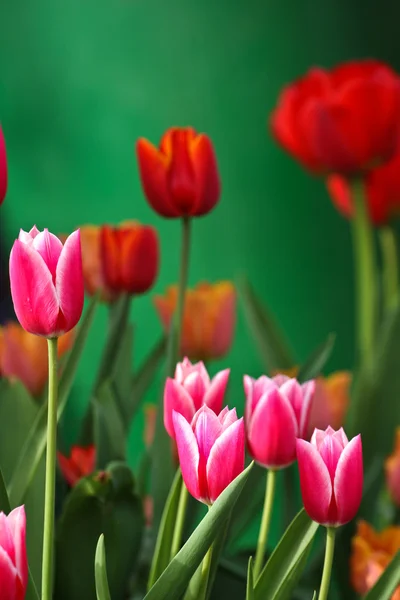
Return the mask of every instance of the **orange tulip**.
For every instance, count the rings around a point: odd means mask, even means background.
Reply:
[[[85,225],[80,228],[81,236],[81,243],[84,283],[86,292],[91,296],[99,291],[101,300],[107,302],[111,302],[116,299],[117,294],[107,287],[104,278],[102,264],[100,241],[101,235],[101,227],[94,225]]]
[[[0,375],[9,378],[15,378],[21,381],[29,392],[34,396],[39,396],[43,390],[47,380],[48,372],[47,344],[46,339],[27,332],[17,322],[11,322],[0,328]],[[61,357],[71,347],[74,336],[73,330],[59,337],[58,346],[58,356]]]
[[[400,427],[397,427],[396,434],[395,446],[393,454],[386,460],[385,465],[386,482],[391,498],[396,505],[400,507]]]
[[[168,218],[200,216],[210,212],[220,198],[220,183],[216,158],[213,146],[209,137],[204,134],[198,134],[192,127],[175,127],[167,130],[163,136],[158,148],[142,137],[138,141],[136,147],[140,176],[144,192],[151,207],[160,215]]]
[[[309,438],[316,428],[325,430],[329,425],[336,430],[342,427],[348,407],[350,399],[350,388],[352,377],[350,372],[342,371],[338,371],[326,377],[317,377],[314,398],[311,410],[308,431]]]
[[[202,360],[220,358],[228,352],[232,343],[235,323],[236,296],[234,287],[231,282],[224,281],[213,284],[207,283],[200,283],[194,288],[186,291],[182,333],[181,354],[191,359]],[[169,286],[164,296],[155,296],[154,302],[165,331],[169,330],[171,320],[177,304],[177,286]]]
[[[376,532],[368,523],[362,521],[358,523],[357,532],[352,541],[352,552],[350,560],[351,581],[354,588],[358,593],[363,595],[367,593],[388,565],[394,556],[400,549],[400,527],[390,527],[384,530],[380,533]],[[400,600],[400,586],[392,596],[391,600]]]
[[[65,456],[59,452],[57,453],[60,469],[67,483],[72,487],[82,478],[89,475],[94,472],[96,461],[96,450],[94,444],[87,447],[75,446],[71,447],[70,457]]]
[[[116,293],[142,294],[150,289],[154,283],[158,273],[159,259],[159,248],[157,232],[152,226],[145,226],[133,221],[128,221],[115,228],[104,224],[101,230],[101,252],[104,280],[108,288]]]

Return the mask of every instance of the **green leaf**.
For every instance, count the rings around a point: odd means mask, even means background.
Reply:
[[[183,594],[198,566],[209,548],[224,526],[237,499],[240,495],[253,465],[252,463],[247,469],[236,478],[222,493],[193,533],[144,598],[148,600],[167,600],[171,598],[178,598]]]
[[[102,533],[99,538],[98,543],[96,548],[95,561],[95,579],[97,600],[111,600],[108,584],[107,576],[106,561],[105,549],[104,544],[104,536]]]
[[[290,597],[290,593],[293,589],[305,566],[305,561],[304,557],[307,557],[311,544],[318,529],[319,525],[310,519],[303,508],[292,522],[279,542],[260,575],[256,583],[254,591],[254,596],[255,600],[280,600]]]
[[[266,470],[258,465],[255,464],[245,484],[245,488],[243,493],[238,500],[230,524],[228,536],[229,546],[234,545],[240,539],[242,535],[246,533],[254,520],[259,520],[264,500],[265,494]]]
[[[298,374],[297,378],[300,382],[304,382],[319,376],[326,363],[330,357],[335,343],[336,335],[331,333],[327,338],[308,358],[302,366]]]
[[[94,437],[96,449],[96,464],[97,468],[104,468],[111,461],[125,459],[127,439],[126,438],[126,429],[113,390],[106,380],[96,393],[96,396],[93,401]]]
[[[16,506],[23,504],[26,494],[44,454],[46,443],[47,421],[47,403],[40,408],[23,445],[9,485],[9,494],[11,505]],[[77,369],[92,322],[97,304],[97,297],[94,296],[83,318],[73,347],[66,362],[59,384],[59,402],[57,416],[58,421],[64,411]]]
[[[315,590],[313,596],[312,600],[316,600],[317,596],[317,594]]]
[[[250,556],[248,566],[247,582],[246,593],[246,600],[254,600],[254,586],[253,565],[253,560],[252,556]]]
[[[170,560],[171,548],[175,525],[179,503],[180,494],[182,483],[181,471],[178,468],[166,502],[164,511],[161,520],[151,566],[148,584],[148,589],[150,589],[168,565]]]
[[[397,587],[399,586],[400,580],[400,550],[394,557],[372,589],[368,592],[364,598],[364,600],[390,600]]]
[[[293,367],[296,363],[288,346],[275,320],[256,295],[249,281],[243,276],[238,280],[237,285],[242,301],[246,318],[251,334],[257,345],[265,368],[268,373],[274,370],[288,369]]]

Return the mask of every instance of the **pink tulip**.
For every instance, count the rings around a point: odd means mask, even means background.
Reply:
[[[244,469],[244,453],[245,439],[243,418],[238,420],[235,409],[230,410],[226,406],[218,416],[207,405],[203,405],[196,413],[191,424],[186,419],[183,415],[174,410],[172,417],[174,428],[183,480],[189,492],[198,500],[206,504],[212,504],[224,490]]]
[[[172,414],[174,410],[183,415],[189,423],[198,409],[205,404],[217,414],[221,411],[225,392],[229,377],[229,368],[220,372],[211,380],[205,367],[202,361],[193,365],[187,357],[182,362],[177,364],[174,379],[167,377],[164,393],[164,422],[166,430],[171,437],[175,438],[174,428],[172,418]]]
[[[0,128],[0,204],[2,203],[5,197],[7,189],[8,174],[7,167],[7,162],[5,141],[1,127]]]
[[[11,291],[16,315],[22,327],[31,333],[49,338],[60,336],[73,328],[79,320],[83,309],[84,293],[80,238],[79,230],[71,234],[64,244],[46,229],[42,233],[34,226],[29,233],[21,230],[18,239],[14,243],[10,257],[10,273]]]
[[[300,476],[301,492],[305,509],[311,518],[322,525],[335,527],[346,523],[353,519],[357,512],[362,498],[363,478],[363,469],[361,435],[357,435],[349,442],[342,428],[336,431],[329,427],[324,431],[315,429],[310,443],[301,439],[297,440],[297,454]]]
[[[296,460],[296,438],[306,436],[308,423],[315,386],[314,380],[300,385],[297,380],[283,375],[276,375],[273,379],[263,375],[257,380],[245,374],[244,379],[244,386],[246,398],[245,415],[247,439],[249,451],[254,460],[264,467],[277,469],[286,467]]]
[[[25,596],[28,579],[28,567],[25,538],[26,536],[26,520],[24,507],[22,506],[15,509],[7,516],[2,512],[0,514],[0,594],[1,600],[23,600]]]

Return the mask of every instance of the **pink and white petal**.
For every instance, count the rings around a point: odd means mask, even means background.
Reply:
[[[211,502],[214,502],[223,491],[244,469],[245,447],[245,438],[243,417],[230,425],[221,435],[216,441],[211,450],[207,463],[207,477],[209,494]]]
[[[164,390],[164,425],[169,435],[174,439],[174,430],[172,417],[173,411],[180,413],[190,423],[195,413],[195,408],[191,397],[181,384],[170,378],[167,378]]]
[[[36,235],[33,241],[33,248],[40,254],[51,273],[53,278],[53,282],[55,281],[57,264],[63,247],[62,242],[53,234],[48,231],[48,229],[44,229],[44,231]]]
[[[319,449],[325,438],[327,434],[329,427],[326,431],[316,428],[315,429],[313,434],[312,435],[311,440],[311,444],[313,444],[319,451]]]
[[[33,229],[33,227],[30,232],[27,232],[22,229],[20,229],[18,239],[21,242],[29,245],[33,244],[34,235],[30,235]],[[39,234],[39,230],[37,230],[37,234],[35,235]]]
[[[217,415],[205,405],[198,411],[196,421],[192,425],[197,441],[200,457],[204,458],[207,462],[212,447],[216,440],[222,432],[222,425]]]
[[[299,426],[299,436],[303,438],[307,436],[310,417],[313,402],[315,393],[315,380],[312,380],[302,384],[303,400],[301,410]]]
[[[0,545],[0,596],[2,600],[17,600],[18,580],[18,575],[17,570],[4,549]]]
[[[198,477],[199,457],[200,459],[196,438],[190,425],[184,417],[184,416],[174,411],[172,416],[172,420],[174,429],[174,437],[176,441],[179,459],[183,480],[190,494],[197,499],[201,501]]]
[[[280,387],[280,392],[286,396],[290,402],[294,410],[294,411],[298,425],[300,426],[302,408],[303,400],[303,391],[301,386],[296,379],[292,378],[283,383]]]
[[[276,374],[272,379],[274,382],[276,386],[280,387],[291,379],[290,377],[284,374]]]
[[[10,526],[7,517],[4,512],[0,512],[0,545],[4,550],[10,558],[11,561],[15,566],[16,562],[16,556],[14,540]]]
[[[219,419],[222,425],[222,431],[224,431],[231,425],[236,421],[238,420],[236,409],[229,410],[227,406],[227,411],[224,415],[222,410],[219,416]]]
[[[342,446],[342,448],[345,448],[349,442],[349,441],[344,431],[343,427],[342,427],[332,435],[340,442]]]
[[[219,414],[221,411],[228,382],[230,373],[230,369],[225,369],[216,374],[212,380],[208,389],[205,394],[203,402],[217,414]]]
[[[15,562],[18,573],[25,589],[28,579],[28,566],[26,544],[26,518],[24,506],[20,506],[10,512],[7,518],[11,533],[13,537],[15,550]]]
[[[207,388],[209,386],[210,382],[210,377],[206,368],[203,361],[199,361],[199,362],[195,364],[192,366],[193,370],[196,370],[197,374],[198,372],[203,379],[203,380]]]
[[[43,259],[31,246],[16,239],[12,248],[10,256],[10,274],[11,292],[15,311],[20,324],[29,332],[48,337],[53,334],[59,313],[59,305],[51,274]]]
[[[84,299],[84,284],[82,270],[82,258],[81,249],[80,232],[78,229],[68,237],[64,245],[60,255],[56,271],[56,288],[60,303],[60,307],[65,319],[65,331],[72,329],[78,322],[82,314]]]
[[[323,524],[328,521],[328,517],[329,509],[332,497],[332,485],[330,476],[327,468],[322,458],[314,445],[301,439],[297,439],[297,456],[300,478],[300,485],[304,507],[310,518],[319,523]]]
[[[230,411],[228,406],[225,406],[219,414],[218,417],[221,423],[222,425],[224,421],[226,416]]]
[[[318,450],[329,472],[332,481],[334,480],[336,469],[343,450],[343,448],[340,441],[337,440],[334,435],[326,435],[324,440],[320,445]]]
[[[187,375],[183,382],[183,386],[192,398],[196,411],[202,406],[204,399],[206,391],[206,386],[204,380],[198,372],[193,371],[188,375]]]
[[[345,524],[354,518],[359,508],[362,499],[363,483],[363,465],[361,435],[358,435],[352,439],[344,449],[339,460],[334,481],[334,491],[337,509],[338,524]]]

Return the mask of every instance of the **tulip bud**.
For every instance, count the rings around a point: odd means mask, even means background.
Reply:
[[[28,567],[26,547],[26,519],[24,505],[10,512],[8,516],[1,512],[0,517],[0,592],[2,600],[24,600],[28,581]]]
[[[351,373],[344,371],[338,371],[326,377],[318,377],[315,381],[315,392],[310,414],[307,435],[307,439],[311,438],[312,434],[316,428],[325,430],[329,425],[334,429],[338,429],[343,425],[350,400],[350,387],[352,379]]]
[[[386,460],[385,465],[386,484],[393,502],[395,505],[400,507],[400,427],[398,427],[396,431],[396,440],[393,454]]]
[[[65,479],[69,486],[73,487],[80,479],[89,475],[95,470],[96,458],[96,450],[94,445],[87,446],[89,447],[72,446],[70,454],[70,457],[65,456],[59,452],[57,453],[60,469]]]
[[[136,147],[140,176],[144,192],[151,207],[160,215],[168,218],[201,216],[211,211],[218,201],[220,196],[220,184],[217,163],[212,143],[208,136],[204,134],[198,134],[192,127],[180,128],[176,127],[167,130],[161,140],[159,149],[143,138],[138,140]]]
[[[164,391],[164,422],[166,430],[171,437],[175,439],[175,435],[172,417],[174,411],[180,413],[190,423],[197,411],[204,405],[208,406],[216,414],[220,413],[222,406],[225,392],[229,377],[230,370],[226,369],[216,374],[212,380],[209,377],[207,370],[202,362],[192,364],[186,357],[182,363],[177,363],[174,379],[167,378]]]
[[[7,189],[8,175],[7,166],[6,147],[2,129],[0,126],[0,205],[1,205],[5,197]]]
[[[244,379],[244,385],[246,397],[245,416],[248,449],[255,461],[264,467],[271,469],[278,469],[286,467],[296,460],[296,438],[306,436],[310,411],[316,382],[310,381],[300,385],[296,379],[292,379],[284,375],[277,375],[272,378],[263,376],[256,380],[246,375]]]
[[[193,497],[206,504],[212,504],[224,490],[244,469],[244,448],[245,440],[243,419],[237,419],[236,410],[229,410],[226,406],[218,416],[205,404],[195,415],[191,424],[179,413],[173,410],[173,422],[183,480],[188,490]]]
[[[28,234],[21,229],[18,240],[14,242],[10,257],[10,273],[11,293],[17,318],[24,329],[31,333],[49,338],[57,337],[70,330],[78,323],[83,309],[84,293],[80,239],[79,230],[71,234],[64,244],[46,229],[41,233],[34,226]]]
[[[92,296],[98,292],[102,301],[110,303],[117,299],[118,294],[107,287],[104,278],[101,250],[101,227],[94,225],[85,225],[80,227],[82,252],[83,275],[84,279],[85,289],[88,295]]]
[[[345,524],[354,518],[361,503],[363,483],[363,469],[361,435],[357,435],[349,442],[342,428],[336,431],[329,427],[324,431],[316,429],[310,443],[301,439],[297,440],[297,455],[300,477],[300,483],[303,502],[306,511],[313,520],[325,526],[336,527]]]

